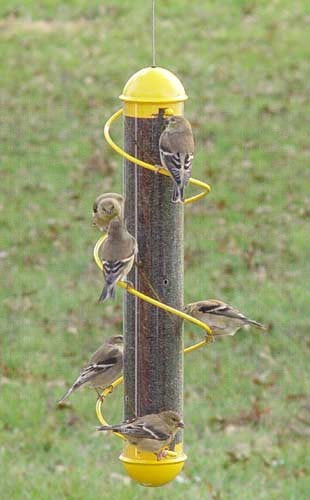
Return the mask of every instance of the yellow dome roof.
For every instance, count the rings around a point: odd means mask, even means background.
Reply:
[[[183,86],[179,79],[171,72],[161,67],[148,67],[136,72],[127,82],[120,97],[120,99],[126,102],[135,102],[156,103],[175,102],[184,101],[188,98],[186,94]]]

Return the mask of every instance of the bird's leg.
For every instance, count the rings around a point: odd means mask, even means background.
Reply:
[[[98,397],[98,400],[99,398],[102,403],[103,401],[105,396],[113,392],[114,387],[111,383],[111,385],[107,387],[99,387],[101,394],[99,391],[97,387],[95,389],[97,393]],[[107,392],[103,397],[102,393],[103,391],[107,391]]]
[[[101,402],[102,404],[104,399],[101,393],[99,392],[97,388],[95,388],[95,390],[97,394],[98,398]]]

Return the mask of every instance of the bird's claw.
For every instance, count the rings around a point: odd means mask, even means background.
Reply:
[[[99,392],[97,388],[94,390],[96,390],[97,396],[97,400],[100,400],[102,404],[104,400],[104,399],[103,395]]]
[[[113,384],[112,384],[105,389],[105,391],[108,393],[106,394],[111,394],[113,392],[114,388]]]
[[[98,398],[103,404],[104,399],[107,395],[112,393],[114,389],[114,387],[112,384],[110,386],[103,388],[101,388],[99,389],[103,392],[100,393],[97,388],[96,390],[98,396]]]
[[[134,285],[131,281],[127,280],[125,281],[127,282],[124,282],[126,286],[126,290],[128,290],[130,288],[134,288]]]
[[[157,457],[157,461],[163,460],[162,459],[167,457],[168,453],[168,450],[161,450],[160,452],[156,454]]]
[[[207,334],[205,338],[206,344],[211,344],[215,342],[215,339],[212,333],[208,334]]]

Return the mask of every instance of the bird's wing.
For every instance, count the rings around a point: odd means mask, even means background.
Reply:
[[[243,320],[247,320],[247,318],[241,313],[238,310],[231,307],[224,303],[220,302],[216,302],[212,303],[210,300],[210,303],[207,303],[202,305],[197,308],[200,312],[212,314],[220,316],[223,316],[235,319]]]
[[[66,399],[72,392],[93,379],[98,375],[103,373],[112,368],[118,363],[119,363],[122,356],[121,352],[118,349],[114,348],[107,352],[102,350],[102,346],[94,353],[89,364],[85,366],[85,367],[69,389],[59,402],[60,403]]]
[[[61,399],[59,402],[60,403],[66,399],[72,392],[80,387],[86,383],[90,381],[98,375],[103,373],[107,370],[114,367],[117,361],[117,357],[111,358],[104,363],[92,363],[86,366],[82,371],[78,377],[67,392]]]
[[[170,434],[154,426],[147,424],[144,422],[135,422],[124,425],[118,426],[120,431],[122,434],[134,437],[146,439],[152,439],[160,441],[164,441],[170,438]]]
[[[113,347],[109,349],[106,344],[103,348],[99,348],[92,356],[90,360],[90,364],[100,364],[105,365],[103,364],[109,365],[115,361],[115,358],[119,357],[120,353],[120,349]]]
[[[180,151],[180,147],[177,147],[177,144],[174,145],[171,141],[172,136],[170,136],[164,132],[161,136],[159,144],[160,148],[160,156],[163,166],[170,170],[180,169],[182,166],[186,170],[190,169],[192,164],[193,157],[193,153],[190,151]]]
[[[113,275],[117,277],[121,274],[123,270],[133,257],[132,253],[130,256],[124,259],[116,260],[102,260],[103,270],[105,274],[110,276]]]
[[[171,168],[172,167],[177,168],[184,167],[185,170],[187,170],[192,166],[193,154],[191,153],[172,152],[166,151],[162,149],[160,152],[161,156],[161,159],[165,161],[163,163],[168,162]]]
[[[137,244],[136,240],[132,235],[128,233],[127,236],[127,237],[124,243],[124,246],[122,246],[122,242],[119,247],[120,248],[122,248],[122,253],[126,251],[127,256],[130,252],[130,254],[128,258],[132,257],[133,254],[136,254],[137,250]]]
[[[167,169],[168,169],[177,183],[183,183],[182,179],[185,179],[185,184],[187,184],[191,174],[193,154],[189,153],[172,153],[160,150],[161,164]]]
[[[159,141],[159,145],[160,149],[166,152],[173,152],[171,149],[169,140],[169,136],[166,130],[164,130],[160,137]]]
[[[93,363],[84,368],[74,385],[78,383],[79,386],[89,381],[98,375],[103,373],[109,369],[114,367],[118,360],[117,357],[112,358],[112,357],[103,362]]]

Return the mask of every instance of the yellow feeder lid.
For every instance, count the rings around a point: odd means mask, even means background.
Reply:
[[[123,89],[123,93],[119,96],[122,101],[129,102],[151,103],[180,102],[185,101],[188,97],[182,84],[176,76],[168,70],[160,67],[148,67],[136,72],[128,81]]]

